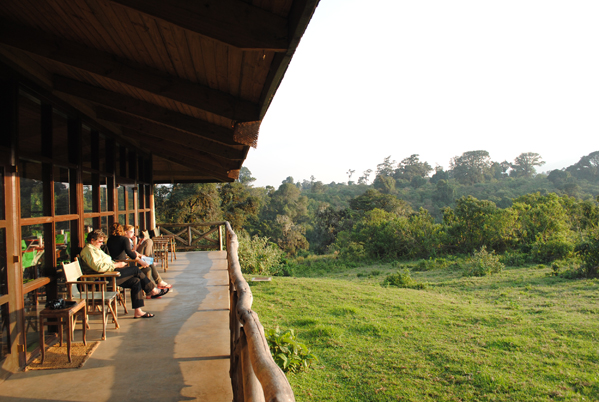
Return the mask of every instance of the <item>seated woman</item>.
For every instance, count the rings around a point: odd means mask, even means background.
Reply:
[[[156,297],[163,294],[161,290],[157,289],[149,279],[135,266],[129,266],[124,262],[114,262],[108,254],[100,250],[106,236],[98,229],[91,232],[87,236],[87,243],[80,253],[80,257],[84,265],[96,272],[118,271],[122,275],[116,279],[117,285],[122,287],[131,289],[132,306],[134,310],[134,318],[151,318],[155,315],[143,311],[144,303],[143,290],[147,294]]]
[[[124,260],[128,257],[135,263],[139,265],[141,269],[149,267],[149,264],[141,259],[141,255],[132,250],[130,240],[125,235],[124,227],[119,223],[113,223],[110,228],[111,232],[106,244],[108,248],[111,257],[115,260]],[[167,293],[168,293],[169,289],[162,289],[158,295],[153,295],[147,294],[148,297],[154,298],[158,298]],[[142,272],[145,278],[147,276]]]
[[[143,256],[150,256],[152,253],[152,240],[143,238],[143,242],[138,245],[136,243],[135,228],[131,225],[124,225],[125,237],[130,239],[134,251],[140,259]],[[158,288],[163,289],[169,289],[173,286],[164,281],[159,274],[154,264],[151,264],[147,267],[142,267],[141,270],[147,277],[151,279],[153,278]]]

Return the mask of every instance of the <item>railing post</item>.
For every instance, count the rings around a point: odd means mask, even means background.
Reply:
[[[222,229],[222,225],[219,225],[218,228],[219,246],[219,251],[223,251],[223,247],[222,236],[223,232]]]
[[[192,236],[191,225],[188,225],[187,230],[188,228],[188,246],[192,247]]]
[[[262,387],[254,372],[250,358],[249,348],[245,334],[242,327],[240,335],[241,362],[243,381],[244,402],[265,402],[264,393]]]

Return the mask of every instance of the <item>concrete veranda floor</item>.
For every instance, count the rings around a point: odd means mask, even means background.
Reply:
[[[112,324],[108,326],[107,337],[81,369],[31,371],[15,373],[0,385],[0,400],[4,402],[17,401],[179,401],[195,400],[215,402],[228,401],[233,399],[229,375],[229,333],[228,310],[229,306],[226,252],[177,252],[178,260],[168,264],[170,269],[161,276],[174,287],[172,291],[159,300],[146,300],[145,310],[157,314],[153,319],[133,319],[133,311],[124,316],[119,306],[119,320],[121,328],[116,330]],[[88,342],[101,339],[101,326],[99,317],[91,317],[91,329],[88,333]],[[81,333],[78,329],[75,336],[75,342],[81,342]],[[130,309],[129,296],[127,302]]]

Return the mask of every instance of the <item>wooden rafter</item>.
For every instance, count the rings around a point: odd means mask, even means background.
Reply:
[[[235,161],[217,157],[206,153],[201,150],[187,146],[183,146],[160,138],[149,136],[144,133],[125,128],[123,130],[123,135],[127,138],[138,141],[141,147],[145,148],[155,153],[164,151],[173,154],[177,154],[197,160],[210,165],[216,168],[224,169],[228,170],[240,168],[241,161]]]
[[[156,138],[170,142],[179,146],[185,146],[228,159],[235,160],[242,160],[246,158],[249,147],[237,146],[226,146],[214,141],[210,141],[196,135],[187,132],[183,132],[151,121],[101,106],[96,107],[96,114],[97,118],[146,134],[151,140]]]
[[[125,6],[142,13],[227,44],[246,50],[265,50],[281,52],[287,51],[289,46],[287,20],[268,11],[239,0],[168,0],[168,7],[164,7],[164,0],[109,0],[113,3]]]
[[[233,129],[212,124],[187,115],[166,109],[162,107],[102,88],[93,86],[76,80],[56,75],[53,80],[54,90],[78,97],[111,108],[118,110],[184,131],[195,134],[201,137],[229,145],[242,145],[233,140]]]
[[[230,182],[234,180],[228,176],[228,171],[224,171],[216,167],[213,167],[203,162],[201,158],[182,155],[178,152],[172,152],[160,150],[159,156],[169,161],[188,168],[194,169],[201,175],[206,175],[211,177],[220,181]]]
[[[258,105],[246,100],[240,99],[226,93],[173,76],[128,60],[118,59],[114,55],[71,42],[40,31],[5,21],[0,21],[0,43],[73,67],[147,91],[152,93],[232,120],[247,121],[259,120],[258,115]]]

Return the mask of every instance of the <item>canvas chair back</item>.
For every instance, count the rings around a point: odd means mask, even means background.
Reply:
[[[78,281],[82,274],[81,268],[78,260],[76,258],[75,261],[70,263],[62,263],[63,271],[65,276],[66,282],[74,282]],[[74,295],[79,295],[79,298],[82,298],[78,288],[76,284],[71,284],[71,295],[76,296]]]

